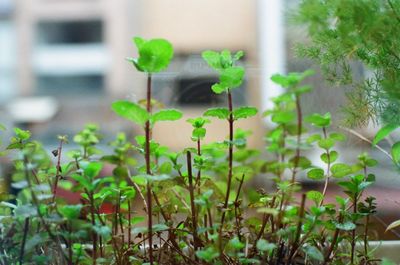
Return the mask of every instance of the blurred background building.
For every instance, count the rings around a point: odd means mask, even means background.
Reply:
[[[157,123],[154,138],[163,144],[178,149],[190,145],[191,126],[184,121],[188,118],[201,115],[207,107],[224,105],[226,99],[211,92],[210,87],[216,80],[216,76],[200,57],[202,51],[208,49],[218,50],[227,49],[234,51],[242,50],[246,53],[241,63],[246,67],[246,78],[243,86],[234,93],[235,105],[252,105],[264,110],[268,105],[268,99],[281,91],[268,80],[271,74],[279,72],[303,71],[311,66],[310,62],[294,57],[293,46],[298,42],[306,41],[306,30],[291,24],[290,10],[295,10],[299,0],[238,0],[234,2],[227,0],[8,0],[0,0],[0,122],[10,128],[17,126],[31,129],[35,139],[43,141],[50,150],[56,146],[58,134],[73,136],[87,123],[91,122],[99,125],[105,138],[102,144],[106,145],[116,132],[124,130],[132,135],[142,133],[140,129],[124,121],[111,112],[110,103],[117,99],[139,100],[145,96],[145,76],[134,69],[124,58],[137,56],[132,40],[133,36],[166,38],[174,45],[175,57],[168,70],[154,77],[154,97],[170,107],[182,109],[186,116],[174,125]],[[308,82],[315,86],[315,91],[302,101],[306,112],[316,111],[337,113],[333,117],[339,120],[338,107],[344,100],[344,90],[327,88],[318,74]],[[384,158],[380,172],[386,177],[378,182],[385,197],[380,197],[387,207],[400,204],[393,197],[398,193],[388,190],[397,180],[397,173],[393,173],[391,162]],[[268,124],[259,116],[242,122],[237,125],[254,131],[249,144],[260,147]],[[347,144],[344,159],[354,159],[359,152],[371,148],[356,137]],[[216,121],[208,127],[208,140],[220,140],[226,136],[225,123]]]

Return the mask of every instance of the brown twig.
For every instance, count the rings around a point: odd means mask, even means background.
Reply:
[[[61,162],[62,148],[64,140],[64,139],[62,136],[60,139],[59,146],[56,153],[57,155],[56,173],[55,178],[53,189],[53,196],[51,202],[52,203],[54,203],[56,196],[57,189],[61,171]]]
[[[25,245],[27,236],[29,229],[29,217],[26,217],[25,220],[24,225],[23,236],[21,246],[19,259],[19,263],[22,264],[23,264],[24,256]]]
[[[146,186],[147,190],[147,195],[148,221],[147,219],[148,227],[149,252],[149,257],[150,265],[153,265],[153,257],[152,226],[152,191],[150,182],[148,181]],[[145,124],[145,149],[146,171],[147,175],[151,175],[151,171],[150,150],[151,130],[150,125],[150,120],[147,120]],[[151,78],[151,74],[148,74],[147,81],[147,88],[146,109],[150,116],[151,113]]]
[[[234,203],[235,209],[235,215],[237,235],[239,240],[241,240],[240,225],[240,221],[239,210],[240,203],[239,201],[241,189],[244,181],[245,174],[243,174],[241,179],[239,180],[239,184],[236,196]]]

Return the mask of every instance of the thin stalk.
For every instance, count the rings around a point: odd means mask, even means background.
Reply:
[[[228,163],[228,170],[227,187],[224,204],[221,219],[219,233],[219,243],[220,257],[222,257],[223,251],[222,244],[223,224],[224,226],[225,217],[228,206],[231,187],[232,178],[233,160],[233,126],[234,122],[233,111],[233,106],[232,95],[230,90],[229,89],[227,93],[228,97],[228,102],[229,116],[228,120],[229,126],[229,140]]]
[[[132,229],[131,220],[131,201],[129,198],[127,202],[128,210],[128,249],[130,249],[131,245],[131,233]]]
[[[57,160],[56,171],[55,180],[53,188],[53,196],[51,202],[52,203],[54,203],[56,196],[57,189],[61,171],[61,159],[63,142],[64,142],[63,138],[61,138],[59,144],[59,146],[57,150]]]
[[[243,173],[242,177],[239,182],[239,186],[237,192],[234,204],[235,208],[235,212],[236,228],[237,231],[236,232],[239,239],[240,240],[241,240],[240,225],[239,207],[240,205],[239,199],[241,190],[244,180],[245,175]]]
[[[29,229],[29,217],[26,217],[25,220],[24,224],[23,237],[21,245],[19,260],[19,263],[22,264],[23,264],[24,256],[25,245],[27,236]]]
[[[303,193],[300,207],[299,216],[299,220],[297,226],[296,234],[289,257],[287,261],[287,264],[290,264],[291,260],[296,256],[294,256],[298,247],[299,247],[299,244],[301,233],[303,218],[304,218],[305,208],[306,194]]]
[[[354,264],[355,245],[356,244],[356,228],[352,230],[351,239],[351,264]],[[355,214],[357,213],[357,209],[358,193],[356,193],[354,197],[353,209],[353,213]]]
[[[326,195],[327,190],[330,178],[330,171],[331,163],[330,154],[329,150],[326,150],[327,158],[328,162],[327,165],[327,178],[326,176],[324,187],[322,193],[322,199],[319,204],[319,207],[323,205],[324,199]],[[324,139],[327,139],[327,132],[325,127],[323,127],[323,131]]]
[[[199,246],[198,243],[197,226],[196,207],[194,201],[195,200],[194,195],[193,177],[192,172],[192,166],[191,155],[190,151],[187,151],[187,160],[188,176],[189,184],[190,202],[191,206],[192,222],[192,231],[194,242],[194,249],[196,252]]]
[[[127,169],[127,173],[128,177],[126,179],[127,183],[131,186],[133,186],[136,191],[139,195],[143,202],[144,207],[144,211],[147,213],[148,212],[148,208],[146,199],[139,186],[134,182],[133,183],[131,173],[128,167]]]
[[[296,102],[297,122],[297,141],[296,152],[295,156],[291,182],[292,184],[295,183],[297,171],[297,168],[299,164],[300,154],[301,135],[302,133],[302,111],[300,101],[300,99],[298,95],[295,96]]]
[[[153,265],[154,261],[153,260],[153,250],[152,233],[153,235],[152,228],[152,191],[151,186],[149,182],[147,182],[147,191],[148,223],[148,229],[149,251],[149,257],[150,265]],[[151,175],[151,171],[150,150],[151,130],[150,125],[150,121],[148,120],[145,125],[145,151],[146,171],[147,175]],[[146,108],[148,113],[151,114],[152,109],[151,104],[151,74],[148,74],[147,81],[147,89]]]
[[[327,252],[324,259],[324,264],[326,264],[330,262],[330,257],[337,243],[338,238],[340,231],[338,228],[336,228],[331,243]],[[340,214],[338,219],[340,219],[337,221],[342,222],[343,218],[341,214]]]
[[[97,256],[97,236],[95,232],[93,230],[92,235],[92,244],[93,248],[92,257],[92,264],[94,265],[96,264]],[[89,195],[90,204],[90,208],[91,220],[92,226],[95,226],[95,213],[94,202],[93,193],[91,192],[87,195]]]
[[[364,253],[365,257],[368,257],[368,229],[369,219],[369,215],[367,215],[366,218],[364,229]]]
[[[122,242],[125,242],[125,236],[123,222],[123,218],[121,217],[123,217],[121,213],[121,190],[119,194],[118,207],[118,217],[121,233],[121,238]]]
[[[72,244],[73,246],[72,239],[72,231],[71,224],[69,223],[67,224],[68,228],[68,234],[69,232],[68,241],[68,248],[69,262],[67,262],[71,265],[73,265],[73,255]]]

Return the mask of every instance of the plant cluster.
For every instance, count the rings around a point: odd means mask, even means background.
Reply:
[[[300,44],[297,48],[298,54],[304,57],[309,58],[317,62],[328,81],[341,85],[347,85],[353,87],[348,93],[348,101],[344,108],[347,123],[351,125],[365,125],[371,120],[397,124],[400,123],[398,112],[400,105],[399,83],[400,73],[399,69],[400,59],[400,40],[396,36],[400,29],[400,0],[394,0],[302,0],[296,15],[297,21],[306,26],[311,42],[307,44]],[[361,64],[366,74],[359,78],[360,67],[356,68],[351,66],[356,62]]]
[[[176,153],[152,138],[155,123],[178,120],[184,115],[177,109],[157,109],[158,104],[152,97],[152,76],[165,69],[174,55],[172,46],[167,40],[134,38],[139,58],[127,58],[136,68],[147,76],[146,99],[138,102],[117,101],[112,104],[112,111],[142,128],[144,135],[137,135],[133,144],[122,132],[110,144],[114,151],[110,154],[103,154],[96,146],[102,140],[97,126],[89,125],[72,138],[80,149],[63,154],[63,148],[69,138],[59,135],[59,146],[53,153],[55,164],[39,143],[31,140],[30,132],[15,128],[15,135],[7,149],[11,153],[14,161],[13,187],[19,190],[14,199],[7,198],[0,203],[0,264],[274,264],[379,264],[368,244],[370,237],[369,223],[376,210],[375,198],[363,196],[365,190],[375,182],[375,176],[368,171],[378,163],[367,154],[361,154],[355,164],[340,163],[339,154],[335,149],[336,142],[345,141],[345,135],[330,130],[331,114],[314,114],[303,117],[300,98],[312,88],[301,83],[313,72],[273,75],[272,80],[286,89],[285,93],[273,99],[274,108],[263,113],[276,125],[266,133],[266,150],[257,150],[246,146],[251,131],[235,127],[237,120],[254,117],[258,111],[255,107],[234,107],[231,92],[242,84],[245,72],[237,63],[244,53],[205,51],[202,58],[219,74],[219,82],[211,87],[214,92],[227,96],[227,106],[207,109],[201,117],[192,117],[186,121],[193,127],[192,134],[188,136],[194,144]],[[213,143],[206,142],[207,126],[214,119],[226,120],[227,138]],[[245,183],[255,176],[272,179],[275,184],[268,190],[253,188]],[[302,193],[299,180],[302,176],[321,183],[323,188]],[[80,194],[80,203],[70,204],[57,194],[62,189]],[[332,201],[327,200],[327,191],[331,185],[339,185],[345,193]],[[319,165],[307,158],[306,151],[316,147],[321,153]],[[103,168],[111,166],[113,173],[102,174]],[[307,133],[307,128],[315,128],[319,133]],[[269,156],[261,155],[263,151],[268,152]]]

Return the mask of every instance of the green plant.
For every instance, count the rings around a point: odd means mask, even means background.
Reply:
[[[320,66],[327,80],[333,83],[353,87],[348,92],[348,101],[343,110],[347,113],[346,122],[350,125],[365,125],[371,120],[399,124],[398,110],[400,105],[399,88],[399,80],[400,72],[398,66],[400,61],[399,52],[400,42],[396,34],[400,28],[400,1],[396,0],[377,1],[373,0],[333,0],[302,0],[296,15],[297,21],[306,26],[311,42],[298,45],[297,50],[300,55],[313,60]],[[355,62],[361,64],[367,73],[364,77],[357,77],[357,70],[352,66]]]
[[[254,117],[259,110],[246,106],[234,108],[231,91],[240,87],[244,77],[244,69],[236,64],[244,53],[205,51],[202,58],[219,74],[219,82],[210,88],[217,94],[226,93],[228,106],[208,109],[203,116],[186,119],[193,128],[190,138],[194,145],[175,153],[151,138],[152,130],[157,122],[178,120],[184,115],[176,109],[153,110],[157,105],[151,97],[152,75],[166,68],[173,55],[172,47],[167,41],[158,39],[146,41],[140,38],[134,38],[139,54],[139,59],[128,59],[138,70],[148,74],[146,100],[137,102],[117,101],[112,104],[112,111],[143,129],[145,135],[136,135],[134,144],[121,132],[111,144],[113,152],[105,155],[96,147],[102,139],[97,125],[89,125],[72,138],[78,148],[62,156],[64,144],[69,144],[67,136],[59,136],[59,147],[52,152],[56,159],[54,164],[39,143],[31,140],[29,132],[18,128],[6,151],[14,153],[13,187],[20,190],[11,201],[1,201],[0,206],[0,264],[328,264],[377,264],[368,245],[371,234],[368,228],[370,218],[376,211],[375,198],[363,198],[363,191],[374,183],[374,176],[367,171],[377,163],[366,154],[361,154],[355,164],[338,163],[339,154],[335,149],[336,142],[345,140],[344,134],[330,132],[331,114],[314,114],[304,117],[301,108],[301,96],[312,89],[302,83],[312,72],[273,75],[272,80],[286,89],[285,93],[273,99],[274,108],[263,113],[276,125],[265,134],[267,155],[247,146],[247,139],[252,136],[250,131],[235,127],[236,120]],[[206,143],[207,127],[215,118],[227,121],[228,138],[217,142]],[[247,185],[248,180],[256,176],[273,180],[275,187],[267,191]],[[321,189],[302,193],[298,179],[304,175],[312,180],[321,182]],[[336,203],[326,201],[326,192],[331,185],[339,185],[347,195],[336,198]],[[317,166],[306,155],[308,149],[321,148],[324,167]],[[59,189],[68,190],[80,195],[80,203],[72,204],[57,194]],[[306,134],[309,126],[318,129],[320,133]],[[365,242],[361,251],[355,248],[356,242]],[[104,174],[103,167],[113,167],[112,173]],[[340,180],[337,184],[330,183],[332,178]]]

